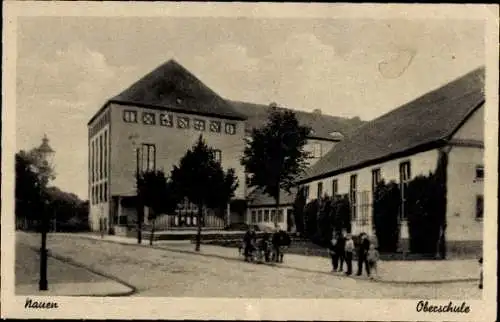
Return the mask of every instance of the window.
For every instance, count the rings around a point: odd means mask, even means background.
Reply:
[[[99,170],[98,174],[99,172],[98,178],[100,181],[103,177],[103,145],[103,134],[99,135],[99,165],[98,163]]]
[[[271,215],[270,222],[274,223],[276,218],[276,210],[271,210]]]
[[[269,222],[269,210],[265,210],[264,213],[264,220],[262,221],[266,222]]]
[[[144,124],[149,125],[155,125],[156,122],[155,115],[154,113],[144,112],[142,114],[142,120]]]
[[[91,183],[94,183],[95,181],[95,173],[94,164],[95,146],[95,142],[93,139],[91,142],[91,157],[90,161],[91,173]]]
[[[310,186],[306,185],[302,188],[304,188],[304,196],[306,200],[309,198],[309,187]]]
[[[178,117],[177,120],[177,127],[181,129],[185,129],[189,128],[189,118],[185,117]]]
[[[321,158],[322,156],[322,147],[320,143],[315,143],[313,146],[313,158]]]
[[[317,185],[317,199],[320,199],[323,195],[323,184],[322,182],[318,182]]]
[[[124,110],[123,113],[123,120],[128,123],[137,123],[137,113],[136,111],[128,110]]]
[[[108,156],[108,147],[107,142],[108,138],[108,134],[107,129],[104,133],[104,165],[103,169],[104,173],[104,177],[107,178]]]
[[[357,216],[357,175],[351,175],[350,180],[350,193],[349,198],[350,196],[351,216],[352,220],[356,220]]]
[[[251,223],[256,223],[257,221],[257,216],[255,215],[257,215],[255,210],[252,210],[251,213]]]
[[[475,179],[478,181],[482,181],[484,178],[484,167],[482,165],[478,165],[477,167],[476,165],[476,170]]]
[[[360,198],[359,202],[360,206],[360,214],[358,222],[361,226],[365,226],[368,225],[369,218],[369,214],[371,207],[370,199],[370,195],[369,191],[362,191],[360,194]]]
[[[200,131],[204,131],[205,129],[205,121],[203,120],[195,119],[193,122],[193,126],[195,130]]]
[[[169,114],[160,114],[160,124],[161,126],[172,127],[173,125],[173,115]]]
[[[411,173],[410,162],[408,161],[400,164],[399,170],[400,172],[400,184],[401,200],[400,215],[402,220],[406,220],[407,216],[406,211],[406,193],[409,183],[411,179]]]
[[[372,192],[375,192],[376,190],[377,185],[380,183],[381,179],[381,172],[380,168],[378,168],[372,170]]]
[[[107,182],[104,183],[103,194],[103,198],[104,202],[107,202],[108,200],[108,195]]]
[[[284,211],[283,209],[279,209],[278,214],[278,219],[277,219],[279,223],[283,223],[284,221]]]
[[[220,133],[221,129],[221,122],[219,121],[211,121],[210,124],[210,131],[213,132]]]
[[[337,179],[333,179],[332,182],[332,196],[336,196],[338,193],[338,181]]]
[[[139,167],[140,168],[142,172],[151,171],[155,170],[156,168],[156,149],[154,144],[142,144],[141,151],[140,149],[139,162],[140,162]]]
[[[236,132],[236,125],[233,123],[226,123],[225,126],[225,133],[230,135],[234,135]]]
[[[262,222],[263,220],[263,212],[262,210],[258,210],[258,215],[257,220],[258,222]]]
[[[91,204],[95,204],[95,188],[92,184],[91,188],[90,201]]]
[[[484,204],[483,195],[477,195],[476,198],[476,214],[475,216],[476,220],[480,221],[484,219],[483,218]]]
[[[212,151],[214,152],[213,153],[215,161],[220,163],[222,159],[222,154],[221,150],[216,149]]]

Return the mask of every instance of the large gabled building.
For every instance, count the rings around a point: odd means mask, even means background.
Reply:
[[[439,153],[444,152],[448,154],[447,177],[447,222],[446,237],[448,241],[481,243],[483,235],[482,222],[483,215],[484,139],[484,68],[479,68],[388,113],[359,127],[354,133],[340,142],[318,162],[311,167],[299,182],[305,189],[308,202],[323,195],[348,194],[351,202],[352,233],[368,232],[373,234],[373,190],[382,177],[386,182],[393,180],[399,183],[401,190],[400,210],[402,221],[402,238],[408,238],[404,201],[405,183],[420,174],[425,175],[436,170]]]
[[[249,135],[252,128],[266,124],[268,106],[233,101],[223,98],[209,88],[195,76],[175,61],[171,60],[157,68],[105,103],[88,123],[89,175],[90,226],[93,231],[114,227],[116,233],[122,233],[135,221],[136,213],[132,200],[136,194],[135,183],[135,170],[161,169],[168,173],[194,143],[201,134],[209,146],[216,149],[216,155],[225,169],[234,168],[239,181],[234,199],[245,199],[249,193],[245,183],[245,172],[240,162],[244,148],[244,138]],[[316,160],[342,139],[343,135],[362,123],[359,119],[348,120],[314,113],[296,112],[301,123],[312,125],[313,133],[308,146]],[[196,226],[196,207],[187,203],[182,205],[175,216],[162,216],[160,227]],[[228,222],[247,222],[246,212],[233,212],[225,217],[208,213],[204,225],[219,228]]]

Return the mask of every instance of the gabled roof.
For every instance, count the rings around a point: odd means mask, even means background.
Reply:
[[[247,198],[249,207],[266,206],[275,206],[276,202],[274,198],[263,192],[263,190],[259,188],[255,188],[248,194]],[[297,188],[293,188],[290,193],[283,190],[280,191],[280,205],[289,205],[294,203],[295,197],[297,192]]]
[[[339,141],[365,123],[356,117],[350,119],[313,112],[307,112],[289,109],[294,112],[300,124],[309,126],[313,131],[308,137],[326,140]],[[265,125],[267,121],[270,109],[269,105],[258,104],[228,100],[229,103],[241,114],[246,115],[246,131],[250,133],[252,129],[261,127]]]
[[[124,91],[109,101],[120,104],[159,108],[181,112],[223,117],[233,119],[243,120],[245,117],[239,113],[226,101],[208,87],[190,72],[174,60],[169,60],[139,80]]]
[[[408,154],[416,149],[428,147],[433,144],[444,143],[458,130],[473,112],[484,104],[484,66],[473,71],[394,110],[360,127],[349,137],[337,144],[321,159],[305,172],[307,173],[298,182],[306,182],[359,168],[391,159],[403,154]]]

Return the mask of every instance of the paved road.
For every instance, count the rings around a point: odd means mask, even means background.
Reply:
[[[434,286],[414,285],[390,285],[329,275],[322,273],[304,272],[290,269],[232,261],[217,258],[186,254],[132,245],[125,245],[65,236],[49,235],[48,245],[52,252],[71,259],[94,269],[120,278],[138,289],[136,296],[175,296],[196,297],[305,298],[398,298],[417,299],[448,298],[480,299],[480,292],[475,283],[461,283],[439,284]],[[37,236],[18,234],[17,238],[21,242],[35,245],[39,242]]]

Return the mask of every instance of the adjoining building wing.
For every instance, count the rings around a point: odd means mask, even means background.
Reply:
[[[327,154],[312,166],[300,180],[300,182],[307,182],[350,170],[367,166],[372,163],[377,163],[403,155],[430,149],[432,145],[448,140],[469,116],[484,103],[484,68],[479,68],[462,77],[424,95],[382,116],[359,127],[356,131],[333,147]]]

